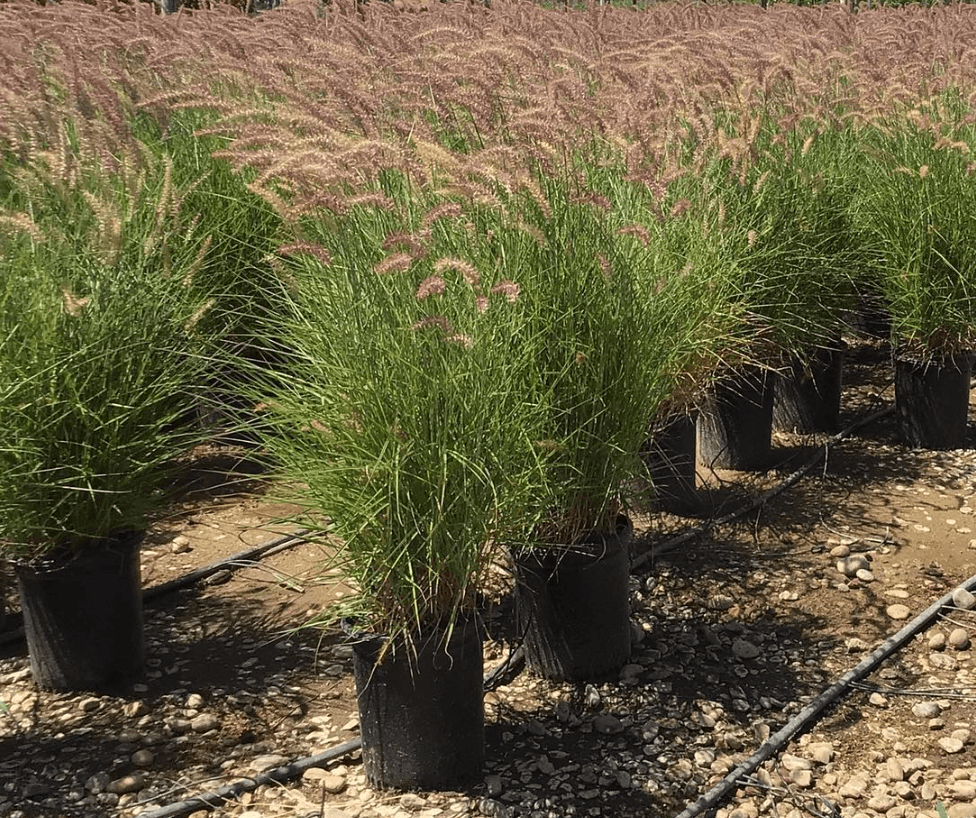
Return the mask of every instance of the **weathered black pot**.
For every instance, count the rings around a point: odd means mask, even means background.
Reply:
[[[363,764],[368,784],[375,789],[453,789],[481,779],[485,753],[482,638],[475,621],[460,621],[445,644],[443,631],[438,630],[416,637],[416,653],[411,652],[402,642],[393,642],[385,636],[371,636],[353,644],[355,678],[359,709]]]
[[[656,499],[661,509],[678,515],[693,514],[701,509],[696,486],[696,420],[694,415],[684,413],[672,416],[653,427],[644,451],[644,458],[654,489]]]
[[[709,467],[749,471],[765,470],[770,460],[772,420],[774,391],[772,387],[772,378],[768,370],[758,367],[748,367],[714,384],[701,410],[698,420],[698,446],[700,461]]]
[[[139,547],[143,537],[143,532],[128,532],[112,538],[52,554],[40,562],[15,565],[15,569],[31,668],[35,682],[41,689],[56,690],[95,691],[112,688],[130,681],[141,672],[144,660],[144,645]]]
[[[613,677],[629,659],[631,647],[628,546],[634,532],[630,521],[621,515],[616,532],[609,535],[592,534],[575,546],[523,548],[513,553],[516,570],[516,620],[519,634],[524,634],[524,649],[528,667],[547,679],[573,681],[598,680]]]
[[[788,370],[776,374],[773,416],[773,428],[797,433],[838,432],[843,376],[843,367],[846,345],[840,340],[834,345],[816,348],[807,356],[792,356]]]
[[[935,361],[922,361],[908,357],[894,356],[896,410],[900,435],[908,445],[918,448],[944,450],[964,447],[966,440],[972,359],[968,354],[960,354]]]

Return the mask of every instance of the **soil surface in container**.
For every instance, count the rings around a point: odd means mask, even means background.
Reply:
[[[357,754],[280,786],[266,786],[213,810],[214,816],[359,816],[608,816],[674,815],[710,788],[817,694],[943,594],[976,572],[976,407],[971,404],[968,449],[943,452],[912,451],[898,443],[891,413],[832,448],[825,464],[745,518],[650,560],[632,579],[635,649],[618,680],[593,686],[546,682],[526,673],[488,693],[485,779],[465,792],[391,794],[368,789]],[[38,693],[31,682],[24,644],[0,643],[0,817],[134,816],[357,737],[351,651],[337,630],[299,629],[309,618],[350,591],[323,572],[330,544],[301,544],[156,601],[146,607],[147,665],[139,684],[112,695]],[[719,816],[832,814],[910,818],[932,815],[940,800],[955,818],[976,815],[976,766],[971,726],[976,720],[976,614],[958,610],[915,638],[867,679],[868,688],[851,691],[720,805]],[[288,528],[273,522],[290,510],[268,501],[262,475],[247,472],[247,452],[216,449],[200,452],[181,507],[147,537],[141,558],[144,583],[152,586],[244,550]],[[774,433],[774,464],[767,473],[699,472],[705,513],[728,513],[779,482],[814,454],[824,437]],[[851,339],[843,393],[842,428],[894,399],[887,347]],[[502,564],[487,621],[486,669],[501,663],[512,647],[511,576]],[[640,508],[634,510],[638,553],[661,545],[696,522]]]

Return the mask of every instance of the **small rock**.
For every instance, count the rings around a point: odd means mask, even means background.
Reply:
[[[732,654],[743,660],[749,660],[757,658],[761,654],[761,650],[754,644],[742,638],[736,638],[732,644]]]
[[[952,630],[948,637],[948,644],[954,649],[959,651],[967,649],[970,644],[970,639],[967,630],[960,627]]]
[[[406,793],[400,798],[399,803],[401,807],[410,811],[418,811],[425,808],[427,806],[427,802],[425,798],[415,793]]]
[[[220,722],[218,717],[214,714],[204,713],[193,718],[190,722],[190,727],[194,732],[201,733],[205,733],[217,728]]]
[[[840,560],[849,556],[851,552],[849,546],[845,545],[837,545],[830,550],[830,555],[836,559]]]
[[[204,699],[202,695],[193,692],[192,694],[188,695],[185,702],[186,708],[199,709],[204,705]]]
[[[624,728],[623,724],[619,718],[610,714],[599,714],[594,718],[593,723],[594,730],[600,733],[608,735],[613,735],[623,732]]]
[[[862,555],[854,554],[839,560],[836,565],[837,571],[848,577],[855,577],[859,570],[867,570],[870,565],[869,561]]]
[[[938,740],[939,746],[948,754],[955,754],[961,752],[964,746],[963,742],[956,738],[946,737]]]
[[[873,692],[869,697],[869,703],[874,706],[883,708],[888,706],[888,699],[883,695],[877,692]]]
[[[346,722],[340,729],[344,732],[348,732],[355,731],[359,726],[359,721],[358,717],[353,717]]]
[[[122,794],[140,791],[145,785],[145,776],[141,773],[137,772],[122,777],[109,782],[105,789],[108,793]]]
[[[858,776],[854,776],[845,783],[839,790],[839,795],[844,798],[860,798],[864,796],[867,790],[868,783],[866,779]]]
[[[31,675],[30,667],[26,667],[19,670],[0,675],[0,685],[8,685],[15,684],[28,679]]]
[[[862,582],[866,583],[870,583],[875,580],[875,576],[870,570],[866,569],[860,569],[856,572],[855,577]]]
[[[598,690],[591,684],[587,684],[585,688],[584,699],[586,707],[591,709],[595,709],[601,705],[601,698]]]
[[[289,763],[289,758],[278,754],[267,754],[256,757],[249,764],[251,770],[259,773],[274,769]]]
[[[886,761],[886,769],[889,779],[893,782],[903,781],[905,775],[904,770],[897,758],[891,757]]]
[[[263,814],[257,811],[253,810],[247,810],[239,815],[239,818],[264,818]]]
[[[170,545],[170,551],[174,554],[181,554],[191,552],[192,548],[188,539],[185,536],[179,535],[174,538]]]
[[[801,758],[788,753],[784,753],[781,760],[782,766],[787,770],[791,772],[799,770],[810,770],[813,766],[813,762],[805,758]]]
[[[484,780],[487,794],[490,798],[496,798],[501,795],[504,789],[503,783],[501,777],[497,775],[487,775]]]
[[[950,735],[951,737],[959,740],[966,744],[970,743],[972,739],[971,731],[967,728],[960,728],[952,731]]]
[[[98,698],[92,697],[85,697],[79,701],[78,706],[81,711],[86,713],[96,711],[100,706],[100,702]]]
[[[807,752],[812,760],[820,765],[826,765],[830,763],[833,758],[834,752],[834,748],[832,744],[828,742],[819,742],[817,743],[811,743],[807,748]]]
[[[969,610],[976,607],[976,597],[969,591],[962,587],[957,587],[952,593],[952,602],[955,607],[960,609]]]
[[[941,632],[935,632],[928,638],[928,646],[929,650],[934,651],[942,650],[946,647],[947,641],[945,634]]]
[[[887,615],[891,618],[897,621],[908,619],[911,614],[911,610],[905,605],[900,603],[896,603],[889,606],[886,610]]]
[[[134,701],[128,702],[123,706],[123,714],[129,718],[136,718],[146,714],[149,712],[149,707],[143,700],[138,700]]]
[[[948,807],[947,813],[950,818],[976,818],[976,804],[969,803],[971,804],[955,804]]]
[[[317,783],[326,793],[335,794],[342,793],[347,787],[347,780],[344,776],[318,768],[313,767],[305,771],[302,776],[304,781]]]
[[[969,780],[956,780],[951,785],[951,791],[954,798],[961,800],[972,801],[976,800],[976,782]]]
[[[877,812],[886,812],[896,805],[896,798],[886,794],[878,794],[869,799],[867,803],[867,807]]]
[[[154,762],[154,756],[152,752],[146,749],[142,749],[132,753],[131,760],[134,765],[140,767],[148,767]]]

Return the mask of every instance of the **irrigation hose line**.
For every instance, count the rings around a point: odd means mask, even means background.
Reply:
[[[824,459],[832,446],[843,440],[859,428],[875,421],[894,411],[894,405],[889,405],[858,420],[845,429],[829,438],[812,458],[785,478],[782,482],[776,485],[745,505],[723,516],[709,520],[665,542],[654,545],[631,562],[631,571],[657,556],[673,549],[708,532],[713,527],[735,521],[746,514],[763,506],[770,500],[796,483]]]
[[[713,788],[679,813],[675,818],[692,818],[713,807],[734,788],[742,777],[751,774],[765,761],[780,750],[798,732],[819,716],[822,711],[838,699],[856,682],[860,680],[900,648],[911,638],[929,625],[937,616],[942,608],[952,602],[953,593],[958,589],[953,589],[908,623],[899,631],[886,640],[868,656],[822,692],[809,703],[780,730],[765,741],[751,757],[741,763],[729,773]],[[976,574],[959,586],[969,591],[976,589]]]
[[[143,593],[144,602],[152,601],[156,598],[190,586],[215,574],[222,570],[234,570],[243,566],[236,563],[268,556],[306,541],[306,535],[314,533],[311,529],[301,529],[292,533],[280,536],[172,580],[146,589]],[[0,645],[22,640],[25,635],[24,627],[22,626],[0,633]]]

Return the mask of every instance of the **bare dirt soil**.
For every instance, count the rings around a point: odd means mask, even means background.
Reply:
[[[592,686],[555,684],[524,674],[487,694],[487,780],[465,792],[405,796],[368,789],[355,753],[324,770],[219,804],[212,815],[373,816],[415,815],[636,816],[675,815],[709,789],[813,697],[906,623],[889,606],[905,605],[909,619],[976,572],[976,428],[971,422],[968,448],[951,452],[912,451],[898,443],[894,416],[889,414],[831,447],[824,464],[753,513],[669,551],[661,545],[700,521],[635,508],[636,555],[655,550],[632,579],[635,638],[633,662],[618,682]],[[15,818],[132,815],[192,796],[357,737],[350,649],[337,631],[298,627],[349,591],[327,573],[328,545],[302,543],[153,601],[145,610],[148,659],[145,677],[133,688],[102,696],[38,693],[31,683],[23,642],[0,642],[0,814]],[[724,816],[748,818],[758,815],[931,816],[940,800],[955,818],[976,817],[976,765],[969,728],[976,713],[976,678],[970,649],[954,631],[976,631],[973,615],[958,610],[910,642],[866,681],[874,688],[850,691],[821,718],[719,805]],[[261,473],[246,474],[246,452],[216,449],[200,460],[178,512],[150,533],[143,548],[143,581],[150,587],[274,537],[290,509],[267,501]],[[702,497],[713,517],[745,504],[815,455],[825,438],[775,434],[776,467],[764,474],[700,471]],[[841,426],[846,426],[894,399],[885,346],[861,341],[848,355]],[[487,668],[506,657],[504,603],[495,610],[497,640],[486,644]],[[868,561],[862,578],[844,576],[836,564],[845,550]],[[936,704],[925,716],[915,705]]]

